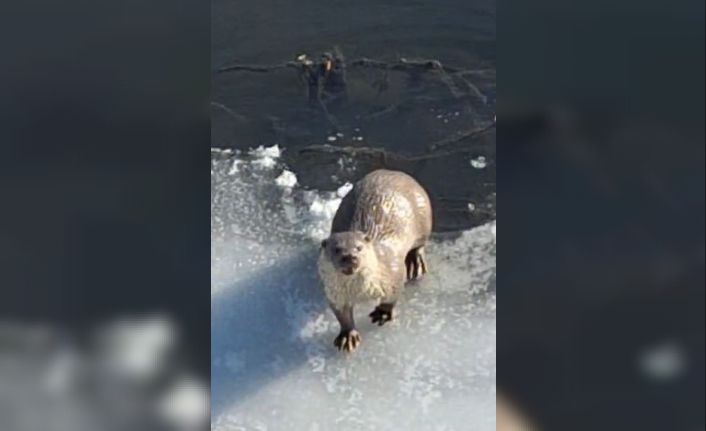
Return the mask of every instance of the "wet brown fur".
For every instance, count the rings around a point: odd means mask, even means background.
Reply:
[[[356,302],[373,299],[381,302],[370,315],[373,322],[381,325],[392,319],[394,305],[406,281],[422,276],[427,270],[424,254],[424,247],[432,230],[432,207],[426,191],[410,176],[402,172],[386,170],[377,170],[365,175],[343,199],[334,218],[330,237],[323,242],[319,260],[319,270],[330,305],[341,326],[341,332],[334,342],[339,349],[353,351],[360,342],[360,335],[355,329],[353,318],[353,307]]]

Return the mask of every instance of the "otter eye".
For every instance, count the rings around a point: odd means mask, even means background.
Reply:
[[[340,247],[336,247],[334,251],[335,251],[336,254],[341,254],[342,250]]]

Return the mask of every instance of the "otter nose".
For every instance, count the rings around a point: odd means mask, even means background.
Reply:
[[[342,263],[347,264],[354,266],[357,266],[359,262],[358,257],[350,255],[346,255],[342,257]]]

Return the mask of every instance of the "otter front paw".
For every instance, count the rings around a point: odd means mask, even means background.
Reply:
[[[357,348],[361,341],[361,337],[357,330],[354,329],[349,331],[341,331],[334,341],[334,345],[341,351],[352,352]]]
[[[393,317],[392,308],[380,305],[375,308],[369,315],[373,324],[377,323],[380,326],[384,325],[387,322],[391,321]]]

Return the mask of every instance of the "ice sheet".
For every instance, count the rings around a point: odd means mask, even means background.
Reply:
[[[423,279],[409,284],[398,306],[398,319],[382,327],[373,326],[367,317],[374,304],[356,307],[356,320],[363,342],[357,351],[349,355],[339,353],[331,343],[339,330],[334,316],[328,309],[316,274],[315,259],[319,240],[326,235],[336,206],[349,187],[342,184],[333,184],[330,191],[304,191],[290,181],[281,181],[286,168],[278,159],[280,152],[263,148],[246,155],[222,154],[212,159],[212,427],[216,431],[248,430],[495,430],[495,222],[466,231],[453,240],[434,239],[427,250],[430,273]]]

